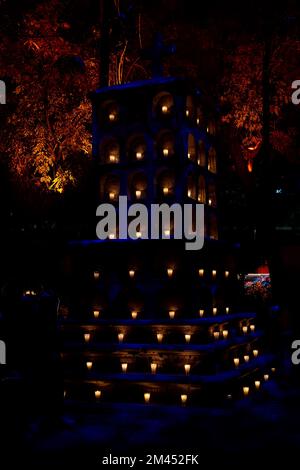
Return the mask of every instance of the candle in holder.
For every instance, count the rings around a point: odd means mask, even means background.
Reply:
[[[213,310],[213,315],[216,315],[217,313],[217,307],[214,307]]]
[[[258,380],[256,380],[255,383],[255,388],[258,389],[260,388],[261,382]]]
[[[199,269],[199,271],[198,272],[200,277],[203,277],[204,275],[204,269]]]
[[[238,367],[240,362],[239,358],[237,357],[236,356],[233,360],[235,367]]]
[[[253,349],[253,356],[256,357],[257,357],[259,352],[256,348],[254,351]]]
[[[227,315],[228,313],[229,315],[230,308],[228,307],[227,306],[225,310]]]
[[[110,193],[109,191],[109,198],[110,200],[114,200],[116,195],[115,192],[111,191]]]
[[[272,367],[271,370],[272,373],[275,373],[276,372],[276,368],[274,367]]]
[[[136,238],[141,238],[142,236],[142,235],[141,231],[136,231]]]
[[[255,330],[255,325],[253,324],[250,325],[250,329],[253,333]]]
[[[92,361],[88,361],[87,363],[86,361],[86,366],[88,370],[91,370],[93,365],[93,362]]]
[[[172,277],[174,270],[173,272],[173,268],[168,268],[167,271],[168,277]]]
[[[223,330],[222,334],[223,332],[223,338],[226,339],[228,338],[229,331],[227,330]]]
[[[142,192],[141,190],[136,190],[135,192],[136,198],[139,198],[137,199],[141,198]]]
[[[110,233],[109,235],[109,239],[112,239],[110,240],[115,239],[115,233]]]
[[[93,314],[94,318],[97,318],[95,319],[99,318],[100,312],[100,311],[96,309],[96,310],[93,311]]]
[[[242,331],[245,335],[248,331],[248,327],[244,325],[243,327],[242,325]]]
[[[134,310],[134,311],[131,312],[131,315],[133,319],[136,319],[138,315],[138,312]]]
[[[244,355],[244,360],[246,363],[249,362],[250,357],[248,356],[250,355]]]
[[[108,114],[110,115],[108,116],[110,121],[113,122],[111,121],[115,121],[116,117],[116,114],[112,112]]]
[[[136,158],[137,160],[141,160],[143,157],[143,156],[142,152],[138,151],[136,153]]]
[[[170,310],[169,313],[169,317],[170,319],[174,319],[175,315],[175,311],[174,310]]]
[[[128,364],[127,363],[123,363],[121,364],[122,372],[124,373],[128,372],[127,371]]]
[[[157,363],[151,363],[151,370],[152,374],[155,374],[157,370]]]
[[[135,272],[132,268],[130,271],[129,269],[129,277],[132,278],[135,276]]]
[[[117,161],[117,157],[113,154],[110,154],[109,156],[109,160],[111,163],[115,163]]]
[[[186,404],[187,400],[187,394],[181,394],[181,401],[183,405]]]
[[[191,365],[189,364],[185,364],[184,367],[186,375],[188,375],[190,371]]]
[[[186,108],[186,117],[188,117],[190,113],[188,108],[187,110]]]
[[[165,157],[169,155],[169,151],[168,148],[163,148],[163,154]]]
[[[118,340],[121,344],[123,342],[124,338],[124,334],[123,333],[119,333],[118,336]]]
[[[85,332],[84,337],[85,342],[89,342],[90,341],[90,337],[91,337],[90,333],[86,333]]]
[[[95,393],[95,397],[97,400],[100,399],[101,395],[101,391],[99,390],[95,390],[94,395]]]
[[[151,394],[147,392],[145,393],[144,394],[144,399],[145,403],[149,403]]]
[[[205,312],[204,309],[200,309],[199,312],[199,316],[202,317],[203,317]]]
[[[213,333],[214,339],[217,339],[215,340],[219,339],[220,335],[220,332],[218,331],[214,331]]]
[[[167,229],[165,230],[164,231],[164,236],[169,237],[170,237],[170,231],[171,230]]]
[[[269,380],[269,374],[264,374],[264,380],[267,381]]]
[[[229,272],[227,269],[225,272],[225,278],[228,278],[229,276]]]
[[[99,280],[100,276],[100,272],[98,271],[94,271],[94,278],[95,280]]]
[[[163,187],[163,194],[166,195],[169,193],[169,188],[167,187]]]
[[[215,278],[217,274],[217,271],[216,270],[212,270],[212,277]]]
[[[161,108],[162,113],[164,113],[164,114],[168,113],[168,106],[167,105],[163,105]]]
[[[157,339],[159,343],[161,343],[163,339],[163,334],[162,333],[158,333],[157,335]]]
[[[250,391],[249,387],[245,386],[243,388],[243,392],[244,396],[248,396],[249,394],[249,389]]]
[[[191,337],[191,335],[189,334],[185,334],[185,339],[186,343],[190,343]]]

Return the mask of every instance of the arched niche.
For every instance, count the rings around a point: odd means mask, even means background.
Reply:
[[[101,194],[103,198],[103,199],[111,201],[116,201],[118,198],[120,194],[120,176],[117,174],[110,174],[103,177],[101,183]]]
[[[118,103],[112,100],[107,101],[102,104],[101,108],[101,120],[106,123],[111,124],[118,122],[120,118],[120,109]]]
[[[130,175],[129,180],[129,195],[131,200],[134,200],[136,201],[147,198],[147,188],[148,184],[147,177],[146,173],[143,171],[138,171]]]
[[[157,174],[156,179],[156,188],[158,197],[162,199],[168,197],[173,196],[175,193],[175,174],[173,170],[169,169],[163,169]]]
[[[163,159],[171,158],[175,153],[175,137],[173,133],[170,131],[166,130],[164,131],[163,131],[157,136],[156,141],[156,150],[158,157],[162,158]]]
[[[195,115],[195,109],[194,98],[190,95],[188,95],[186,99],[185,114],[185,116],[189,119],[193,119]]]
[[[174,99],[171,93],[164,91],[161,92],[154,96],[152,106],[153,115],[156,117],[161,118],[165,118],[169,117],[173,114],[174,110]]]
[[[213,182],[209,182],[208,187],[208,205],[214,207],[218,206],[217,205],[216,186],[214,182]]]
[[[126,147],[127,151],[127,157],[129,161],[141,161],[145,159],[146,158],[147,150],[147,146],[145,136],[142,134],[138,134],[132,136],[128,139]]]
[[[120,160],[120,146],[117,140],[113,137],[108,137],[103,140],[100,146],[100,156],[101,162],[106,163],[115,164],[119,162]]]
[[[206,163],[206,154],[204,141],[200,139],[198,142],[197,157],[197,162],[199,166],[204,167],[205,167]]]
[[[196,141],[194,135],[191,133],[189,133],[188,136],[188,142],[187,155],[188,159],[192,161],[196,161],[196,153],[197,155],[196,148]]]
[[[196,176],[194,172],[189,172],[189,175],[188,173],[186,183],[187,193],[187,197],[191,198],[192,199],[196,199],[197,197],[197,193]]]
[[[216,153],[215,149],[212,146],[209,150],[208,157],[208,171],[215,174],[217,171]]]
[[[205,204],[206,202],[206,183],[205,179],[203,175],[200,175],[198,178],[198,202]]]

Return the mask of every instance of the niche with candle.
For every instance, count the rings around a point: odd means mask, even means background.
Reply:
[[[129,181],[130,195],[131,199],[136,201],[145,199],[147,196],[147,178],[146,174],[142,171],[140,171],[133,174],[129,177]]]
[[[198,202],[201,203],[205,204],[206,202],[206,184],[205,179],[203,175],[200,175],[198,178]]]
[[[174,111],[174,99],[171,93],[164,91],[163,91],[154,96],[153,101],[153,115],[158,118],[160,119],[164,119],[169,118],[173,115]]]
[[[186,118],[190,120],[193,120],[195,116],[195,106],[193,97],[190,95],[188,95],[186,99],[185,114]]]
[[[197,155],[197,162],[199,166],[204,167],[205,167],[206,163],[206,158],[205,145],[203,141],[204,140],[199,140],[198,144]]]
[[[156,152],[158,157],[163,159],[167,159],[173,157],[175,154],[175,138],[173,133],[169,131],[163,131],[157,136],[156,141]]]
[[[127,157],[130,162],[134,162],[143,161],[146,157],[146,152],[147,148],[146,141],[144,135],[134,135],[136,136],[132,136],[128,139],[127,146]]]
[[[173,170],[165,169],[163,169],[158,173],[157,178],[157,195],[161,201],[162,200],[174,196],[175,184],[175,175]]]
[[[196,185],[196,176],[194,172],[189,172],[188,176],[187,177],[187,197],[192,199],[196,199],[197,192]]]
[[[216,187],[214,182],[209,182],[208,187],[208,199],[207,201],[209,206],[214,207],[218,206],[217,205]]]
[[[194,136],[190,133],[188,136],[187,147],[187,156],[188,160],[195,162],[197,154],[196,153],[196,141]]]
[[[102,199],[111,202],[118,201],[118,198],[120,194],[120,178],[118,174],[111,174],[102,178],[101,183],[101,195]]]
[[[214,148],[212,146],[209,150],[208,155],[208,168],[207,166],[209,172],[216,174],[217,170],[216,157],[216,152]]]
[[[115,164],[119,162],[120,160],[120,146],[118,142],[115,138],[106,138],[108,139],[104,139],[101,145],[100,150],[100,158],[102,163]]]

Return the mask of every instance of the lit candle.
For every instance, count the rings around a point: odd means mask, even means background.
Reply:
[[[269,374],[264,374],[264,380],[267,381],[269,380]]]
[[[157,363],[151,363],[151,371],[154,375],[156,373],[157,369]]]
[[[187,155],[188,159],[192,158],[191,157],[191,154],[189,152]]]
[[[228,313],[229,315],[230,308],[228,307],[227,306],[225,310],[227,315]]]
[[[214,277],[215,278],[217,274],[217,271],[216,270],[212,270],[212,277]]]
[[[245,335],[248,331],[248,327],[246,326],[242,326],[242,331]]]
[[[94,279],[97,280],[100,278],[100,272],[98,271],[94,271]]]
[[[88,370],[91,370],[93,365],[93,362],[92,361],[88,361],[87,363],[86,361],[86,366]]]
[[[225,278],[228,278],[229,276],[229,272],[227,269],[225,272]]]
[[[244,396],[248,396],[249,394],[249,389],[250,391],[249,387],[245,386],[244,385],[243,390]]]
[[[115,234],[114,233],[110,233],[109,235],[109,239],[115,239]]]
[[[272,367],[271,370],[272,373],[275,373],[276,369],[277,368]]]
[[[238,367],[240,362],[239,358],[237,357],[236,356],[233,360],[235,367]]]
[[[244,355],[244,360],[246,363],[249,362],[250,357],[248,356],[250,355]]]
[[[110,113],[109,115],[109,119],[110,121],[114,121],[116,117],[117,116],[113,113]]]
[[[161,111],[165,114],[168,113],[168,106],[164,105],[161,107]]]
[[[64,390],[64,397],[65,399],[67,395],[67,391],[65,390]]]
[[[132,318],[135,319],[137,318],[138,314],[138,312],[136,311],[132,311],[131,314]]]
[[[171,236],[170,235],[170,231],[171,230],[168,229],[164,230],[164,235],[167,237]]]
[[[212,205],[212,201],[209,197],[208,201],[208,205],[211,206]]]
[[[97,318],[99,317],[100,313],[100,311],[98,310],[94,310],[93,313],[94,318],[98,319]]]
[[[200,317],[203,317],[205,312],[204,313],[204,309],[200,309],[199,312]]]
[[[149,403],[151,394],[149,393],[144,393],[144,399],[145,403]]]
[[[109,198],[110,200],[114,200],[115,198],[115,192],[109,192]]]
[[[223,330],[222,334],[223,332],[223,338],[226,339],[227,339],[229,332],[228,330]]]
[[[220,333],[219,331],[214,331],[213,333],[214,339],[219,339]]]
[[[196,121],[197,125],[199,125],[200,121],[200,119],[198,117]]]
[[[86,333],[85,332],[84,337],[85,342],[89,342],[90,341],[90,337],[91,337],[90,333]]]
[[[255,388],[258,389],[260,388],[261,382],[258,380],[257,380],[253,383],[255,383]]]
[[[253,324],[250,325],[250,329],[253,333],[255,330],[255,325]]]
[[[181,401],[183,405],[186,404],[187,400],[187,395],[185,394],[181,394]]]
[[[131,269],[130,271],[129,269],[129,274],[130,278],[133,278],[135,275],[135,271]]]
[[[115,155],[114,154],[110,154],[109,157],[109,161],[113,163],[115,163],[117,159]]]
[[[174,310],[170,310],[169,313],[169,315],[170,319],[174,319],[175,315],[175,311]]]
[[[123,342],[124,338],[124,334],[123,333],[119,333],[118,336],[118,340],[121,344]]]
[[[128,372],[127,371],[128,364],[127,363],[123,363],[121,364],[122,372],[124,373]]]
[[[184,367],[186,375],[188,375],[190,371],[191,365],[189,364],[185,364]]]
[[[191,197],[192,193],[192,192],[189,188],[188,193],[188,197]]]
[[[95,397],[96,399],[100,399],[101,395],[102,392],[100,390],[96,390],[95,393]]]
[[[189,115],[189,111],[190,110],[186,109],[186,114],[187,118]]]
[[[136,158],[137,160],[141,160],[143,156],[142,153],[143,152],[137,151],[136,154]]]
[[[217,313],[217,307],[214,307],[213,310],[213,315],[216,315]]]
[[[253,356],[256,357],[257,357],[259,352],[256,348],[254,351],[253,349]]]
[[[185,334],[185,339],[186,343],[190,343],[191,337],[191,335],[189,334]]]
[[[141,190],[137,190],[136,189],[135,194],[138,199],[140,198],[142,193]]]
[[[163,191],[164,195],[167,195],[169,192],[169,188],[167,187],[163,187]]]
[[[200,277],[203,277],[204,275],[204,269],[199,269],[199,271],[198,272]]]
[[[172,277],[174,270],[173,272],[173,268],[168,268],[167,271],[168,277]]]
[[[162,333],[158,333],[157,335],[157,339],[159,343],[161,343],[163,339],[163,334]]]
[[[136,238],[141,238],[142,236],[142,235],[141,231],[136,231]]]
[[[168,148],[163,148],[163,154],[164,156],[168,156],[169,155],[169,151]]]

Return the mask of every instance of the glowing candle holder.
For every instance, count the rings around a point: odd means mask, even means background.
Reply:
[[[168,268],[167,271],[168,277],[172,277],[174,272],[173,268]]]
[[[110,200],[114,200],[116,195],[115,192],[109,192],[109,198]]]
[[[161,108],[162,113],[167,114],[169,110],[167,105],[163,105]]]
[[[86,343],[89,342],[91,337],[90,333],[85,333],[84,336],[84,340]]]
[[[129,276],[130,278],[134,278],[135,274],[135,270],[131,269],[130,271],[129,269]]]
[[[94,278],[95,280],[99,280],[100,276],[100,272],[98,271],[94,271]]]
[[[65,399],[67,395],[67,391],[65,390],[64,390],[64,397]]]
[[[189,109],[186,109],[186,113],[185,111],[186,117],[189,117],[190,111],[189,113]]]
[[[156,374],[157,370],[157,363],[151,363],[151,372],[152,374]]]
[[[244,396],[248,396],[249,394],[250,388],[246,386],[243,387],[243,392]]]
[[[140,199],[142,194],[142,191],[140,190],[136,190],[135,193],[137,199]]]
[[[255,330],[255,325],[253,324],[251,324],[250,327],[251,332],[254,332]]]
[[[196,121],[197,125],[199,125],[200,121],[200,119],[198,117]]]
[[[167,229],[165,231],[164,229],[164,234],[166,237],[170,237],[170,231],[171,230]]]
[[[186,404],[187,400],[188,396],[187,398],[187,394],[181,394],[181,402],[184,406]]]
[[[272,367],[271,370],[272,373],[275,373],[276,372],[276,368]]]
[[[162,342],[163,338],[163,334],[162,333],[158,333],[157,336],[157,340],[160,344]]]
[[[204,309],[199,309],[199,316],[202,317],[203,317],[205,313]]]
[[[254,351],[253,349],[253,356],[256,357],[258,356],[259,352],[256,348]]]
[[[214,331],[213,334],[214,339],[217,340],[218,340],[220,336],[220,332],[218,331]]]
[[[269,379],[269,374],[264,374],[264,376],[263,376],[265,381],[268,381]]]
[[[169,188],[167,187],[163,187],[163,194],[165,195],[169,194]]]
[[[95,390],[94,394],[96,399],[99,400],[101,397],[102,392],[99,390]]]
[[[149,392],[145,392],[147,393],[144,393],[144,399],[145,403],[149,403],[150,401],[151,394]]]
[[[191,366],[190,364],[186,364],[185,363],[184,368],[186,374],[187,376],[190,372]]]
[[[189,152],[187,155],[188,159],[192,158],[191,157],[191,154]]]
[[[217,307],[214,307],[213,310],[213,315],[216,315],[217,313]]]
[[[114,233],[110,233],[109,235],[109,239],[112,239],[110,240],[115,239],[115,234]]]
[[[88,370],[91,370],[93,366],[93,362],[92,361],[88,361],[87,363],[86,361],[86,366]]]
[[[210,199],[208,199],[208,205],[211,206],[212,204],[212,200]]]
[[[236,356],[233,360],[235,367],[238,367],[240,363],[240,359],[237,357]]]
[[[112,113],[110,113],[108,117],[110,119],[108,120],[112,122],[116,120],[116,114]]]
[[[250,359],[249,355],[244,355],[244,359],[245,363],[248,363]]]
[[[225,339],[227,339],[229,334],[229,331],[227,330],[223,330],[222,332],[224,340]]]
[[[127,372],[128,364],[127,363],[123,363],[121,364],[122,372],[125,373]]]
[[[138,151],[136,153],[136,158],[137,160],[141,160],[143,157],[143,156],[142,152]]]
[[[169,317],[170,319],[174,319],[175,317],[175,311],[174,310],[170,310],[169,313]]]
[[[226,279],[227,278],[228,278],[230,273],[229,272],[227,269],[224,274]]]
[[[212,270],[212,277],[215,278],[216,278],[217,272],[216,270]]]
[[[93,315],[95,319],[99,318],[100,314],[100,311],[96,309],[93,311]]]
[[[142,232],[141,231],[137,231],[136,234],[136,238],[138,238],[138,239],[142,237]]]
[[[117,162],[117,158],[116,155],[112,154],[109,155],[109,160],[111,163],[115,163]]]
[[[261,382],[258,380],[257,380],[253,383],[255,384],[255,388],[258,390],[260,388]]]
[[[138,312],[134,310],[134,311],[131,312],[131,315],[132,319],[136,319],[138,315]]]
[[[163,156],[167,157],[169,154],[169,149],[167,148],[163,148]]]
[[[123,333],[119,333],[118,335],[118,339],[119,343],[122,343],[124,339],[124,334]]]
[[[204,275],[204,269],[199,269],[199,271],[198,272],[200,277],[203,277]]]
[[[230,310],[229,306],[228,308],[227,306],[225,310],[226,314],[229,314]]]
[[[191,337],[191,335],[189,334],[185,334],[185,339],[186,343],[190,343]]]
[[[189,199],[192,195],[192,192],[189,188],[188,193],[188,194]]]
[[[246,326],[242,326],[242,332],[245,334],[247,334],[248,330],[248,327]]]

